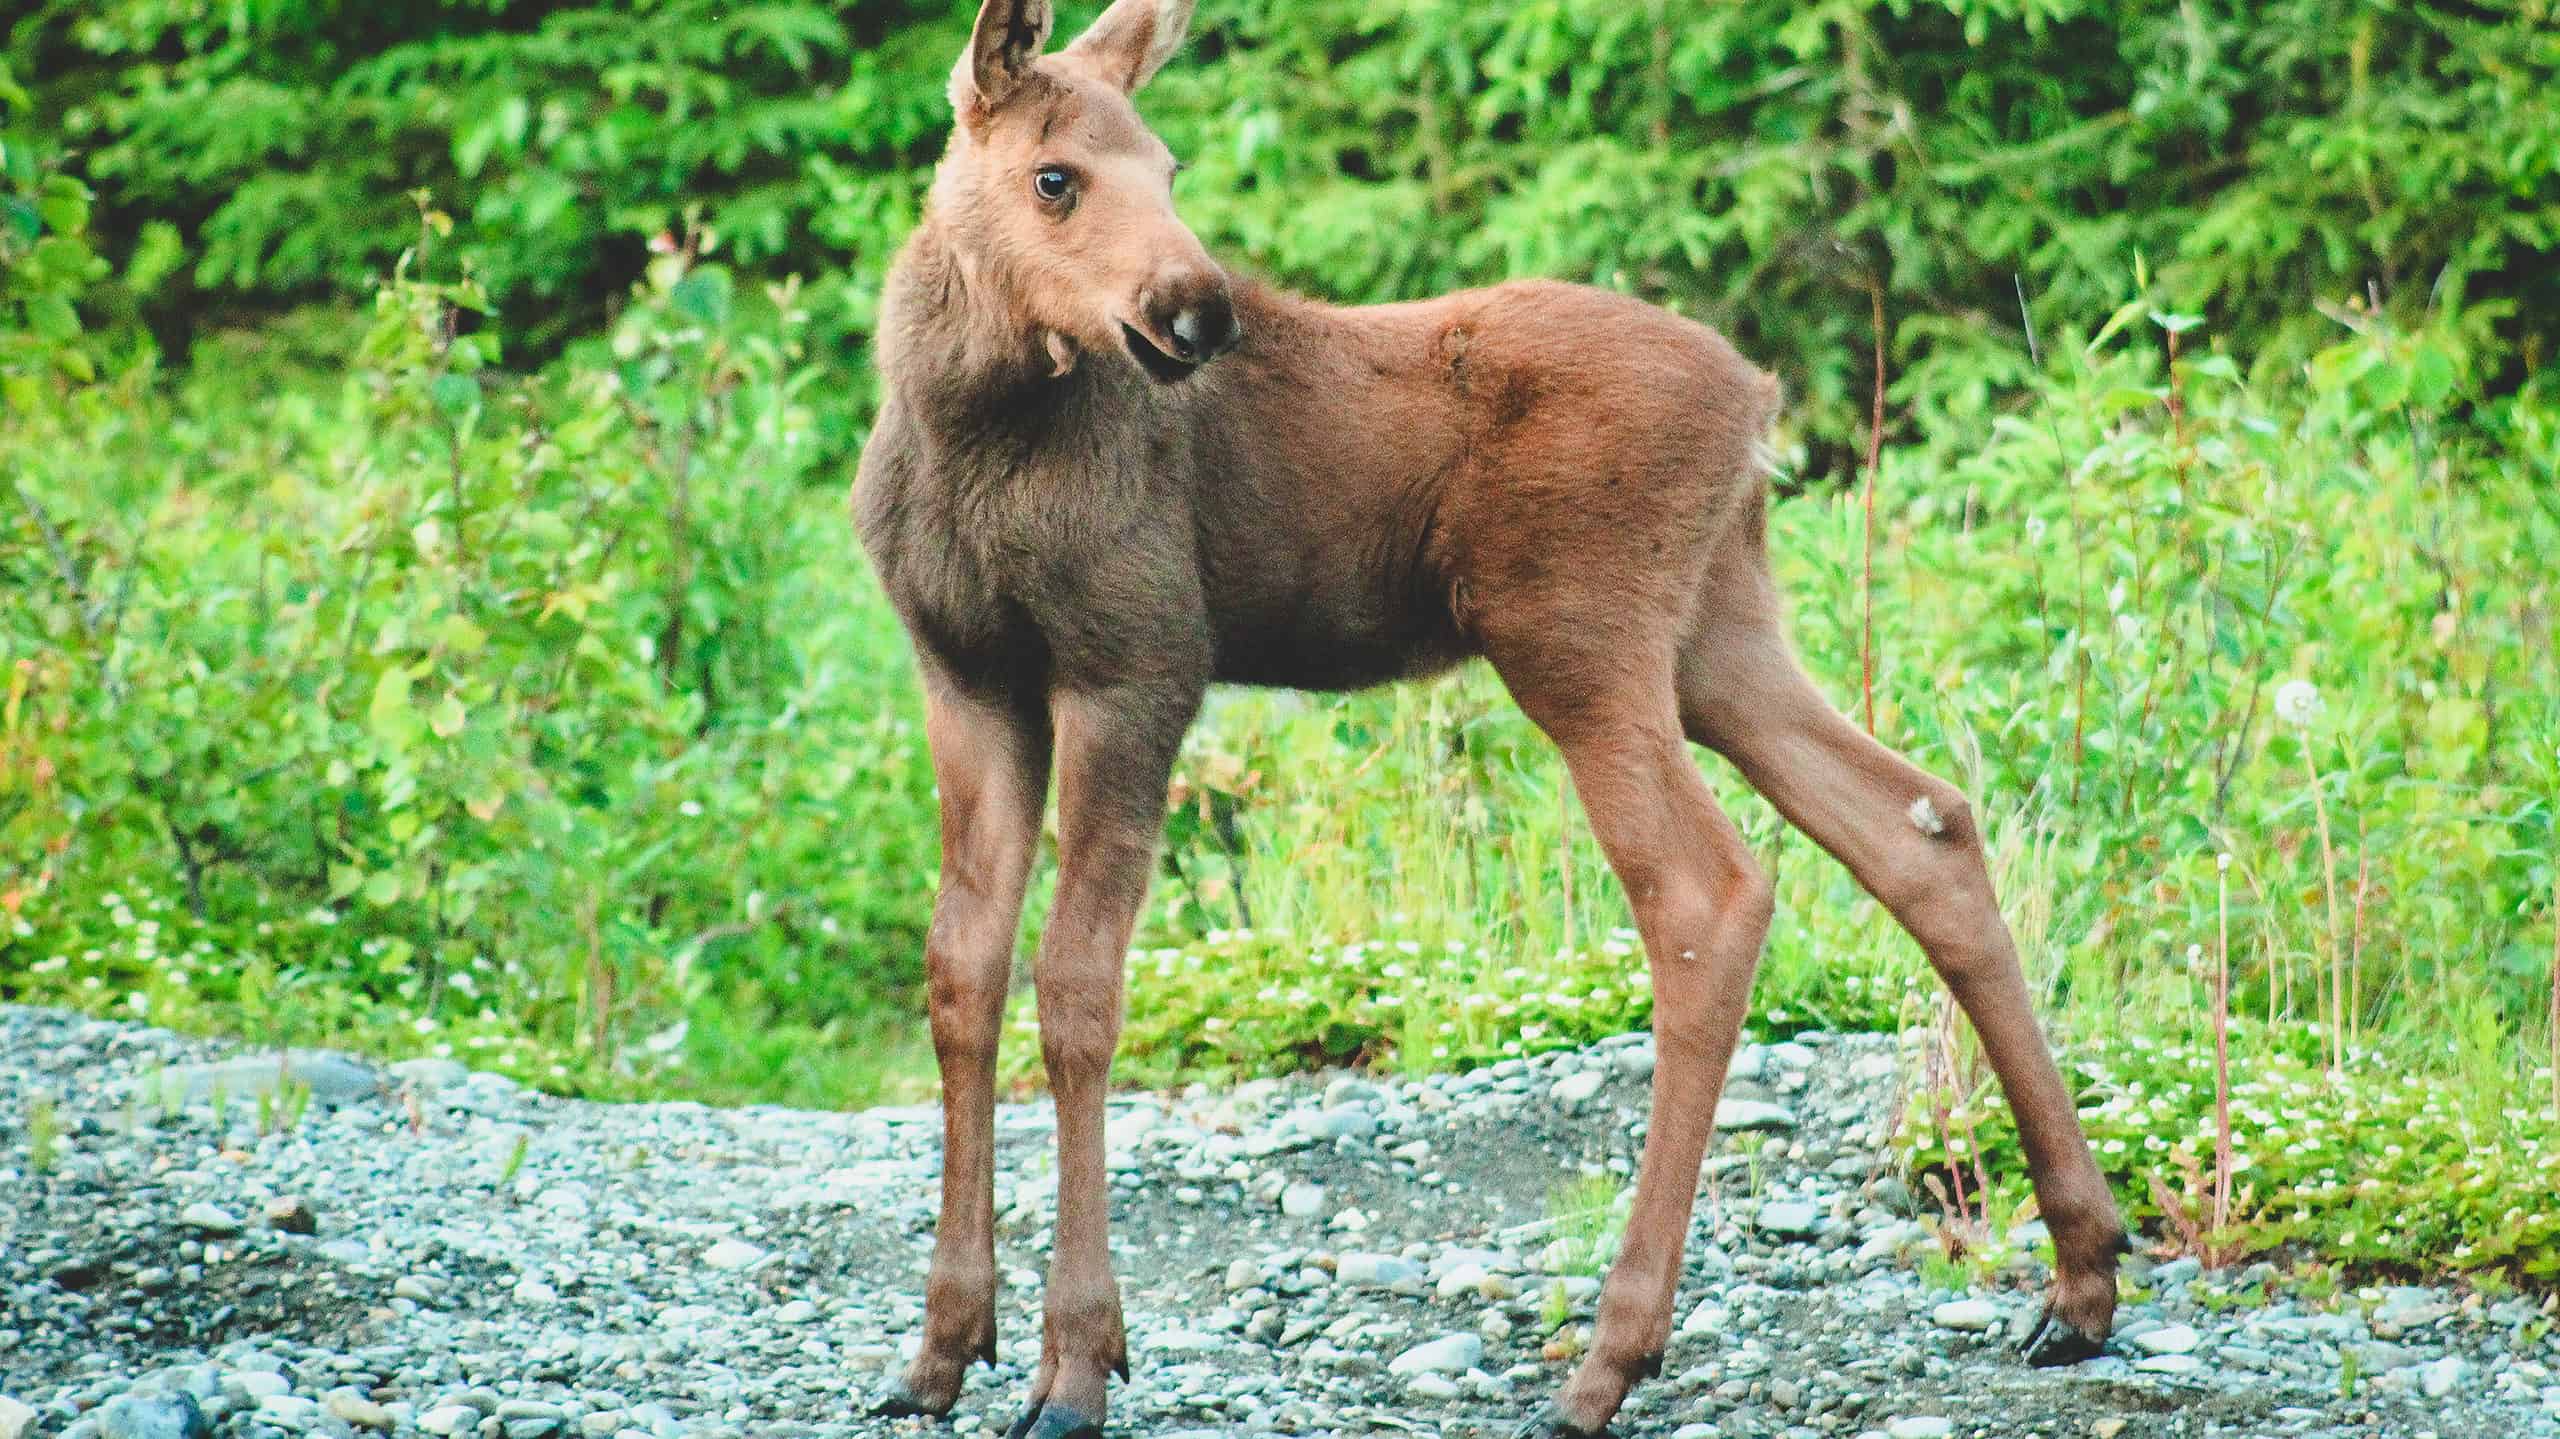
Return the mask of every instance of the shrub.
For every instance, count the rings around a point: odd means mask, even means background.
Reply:
[[[0,534],[0,633],[15,664],[1,738],[20,777],[0,814],[0,892],[16,931],[0,938],[0,973],[21,997],[98,990],[165,1017],[205,1005],[258,1027],[376,1030],[374,1045],[422,1049],[459,1023],[490,1060],[560,1085],[610,1088],[670,1059],[689,1017],[704,1022],[705,1080],[843,1098],[847,1069],[737,1035],[822,1037],[837,1046],[905,976],[922,926],[932,819],[893,629],[848,551],[840,507],[809,500],[803,482],[817,455],[801,295],[788,283],[745,292],[694,238],[659,259],[596,358],[529,381],[504,376],[477,282],[396,273],[340,387],[273,400],[229,391],[224,366],[206,366],[179,405],[82,394],[9,441],[21,502]],[[781,986],[830,999],[760,1026],[754,996]]]
[[[1343,300],[1385,300],[1531,273],[1597,281],[1713,318],[1782,374],[1799,400],[1817,474],[1843,470],[1865,411],[1873,306],[1883,303],[1910,427],[1927,434],[2023,384],[2020,302],[2048,329],[2113,304],[2137,255],[2161,267],[2164,299],[2275,360],[2296,361],[2327,340],[2308,303],[2378,294],[2403,317],[2436,306],[2465,317],[2493,392],[2552,358],[2560,305],[2560,118],[2542,98],[2560,85],[2560,42],[2544,0],[2491,9],[2427,4],[2340,14],[2321,0],[2216,3],[1940,0],[1801,6],[1766,0],[1699,11],[1597,0],[1517,7],[1351,0],[1225,0],[1202,7],[1191,57],[1156,83],[1146,110],[1193,165],[1182,198],[1206,236],[1248,264]],[[203,6],[171,0],[46,0],[10,31],[10,52],[94,187],[118,248],[154,218],[183,228],[201,291],[270,307],[326,292],[363,294],[408,243],[410,188],[466,197],[458,238],[519,339],[542,353],[592,328],[644,270],[647,243],[695,204],[753,272],[842,275],[815,311],[821,333],[862,340],[888,256],[914,218],[947,121],[941,89],[974,7],[968,0],[904,0],[845,13],[805,0],[734,6],[699,0],[509,0],[364,15],[328,5]],[[1064,7],[1062,35],[1090,18],[1090,4]]]

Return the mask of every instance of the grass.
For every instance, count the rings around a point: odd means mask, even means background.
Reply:
[[[1556,1186],[1548,1198],[1547,1215],[1552,1236],[1543,1267],[1551,1272],[1594,1277],[1603,1275],[1621,1243],[1634,1191],[1615,1175],[1604,1172],[1584,1175]]]
[[[26,1157],[30,1172],[39,1175],[50,1173],[58,1161],[61,1127],[57,1100],[49,1094],[38,1094],[29,1101],[25,1115]]]

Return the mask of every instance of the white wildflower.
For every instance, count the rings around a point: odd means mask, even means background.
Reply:
[[[2285,723],[2298,728],[2307,728],[2319,718],[2323,702],[2316,686],[2307,680],[2297,679],[2287,682],[2278,688],[2274,701],[2277,716]]]

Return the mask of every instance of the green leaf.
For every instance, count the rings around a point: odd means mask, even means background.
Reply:
[[[57,234],[76,237],[86,231],[90,213],[90,201],[84,189],[75,186],[69,190],[48,193],[37,202],[38,212],[47,228]]]
[[[155,220],[144,225],[136,243],[134,253],[126,268],[125,284],[138,293],[148,293],[157,289],[184,261],[183,243],[176,227],[168,222]]]
[[[2432,411],[2440,407],[2453,393],[2459,381],[2454,357],[2440,347],[2430,344],[2419,344],[2412,355],[2409,379],[2409,400],[2419,409]]]
[[[70,300],[58,294],[40,294],[32,297],[26,302],[30,329],[41,339],[54,344],[64,344],[76,339],[81,332],[80,320]]]
[[[708,327],[717,328],[725,321],[730,308],[731,284],[729,274],[719,267],[704,267],[689,274],[675,286],[669,299],[676,311]]]
[[[432,398],[438,410],[449,417],[458,418],[467,414],[480,403],[481,393],[478,383],[466,374],[448,373],[437,377],[431,387]]]
[[[467,711],[458,696],[449,692],[434,706],[429,718],[430,729],[440,738],[450,738],[462,731],[467,723]]]
[[[447,614],[436,626],[436,642],[444,648],[458,655],[466,656],[475,655],[486,647],[487,633],[478,625],[460,614]]]
[[[395,746],[404,744],[415,734],[416,718],[411,706],[411,675],[406,666],[395,665],[386,668],[379,678],[367,712],[367,724],[376,736]]]

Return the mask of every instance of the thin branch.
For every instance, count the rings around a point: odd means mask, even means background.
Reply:
[[[1870,737],[1875,734],[1873,623],[1873,570],[1876,492],[1881,460],[1881,432],[1884,419],[1886,376],[1885,305],[1881,278],[1869,277],[1874,347],[1874,378],[1870,433],[1866,464],[1868,475],[1864,501],[1864,527],[1861,590],[1861,661],[1864,722]]]

